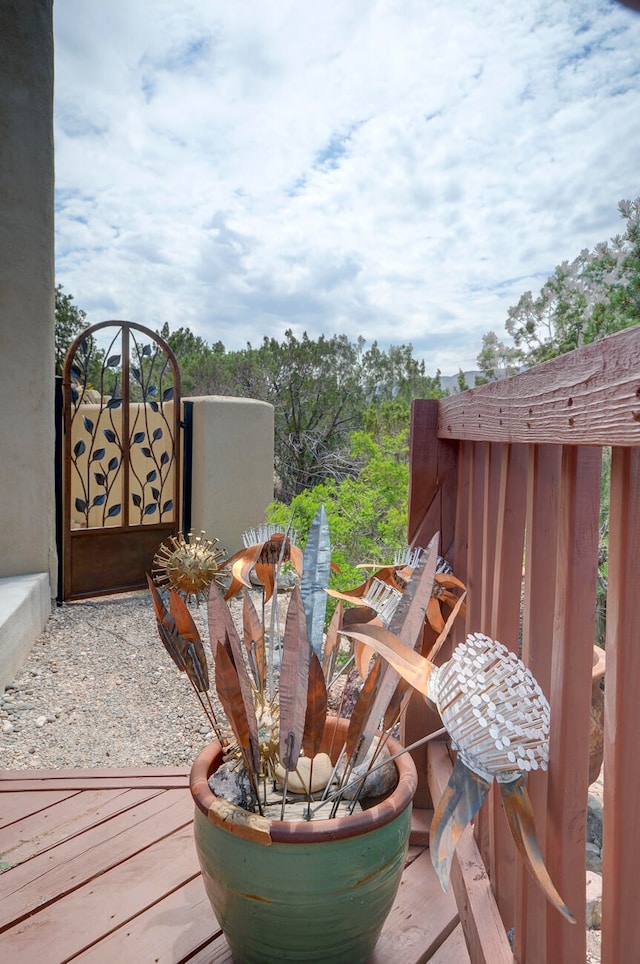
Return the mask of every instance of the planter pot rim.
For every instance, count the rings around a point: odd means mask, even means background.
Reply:
[[[298,820],[294,821],[263,820],[263,826],[268,828],[270,842],[289,843],[311,843],[342,839],[366,833],[374,827],[383,826],[398,817],[411,803],[417,787],[417,771],[409,752],[404,752],[394,761],[398,774],[398,783],[389,795],[369,809],[356,812],[352,815],[313,821]],[[222,746],[216,739],[203,749],[193,763],[190,775],[190,790],[196,805],[203,814],[211,819],[210,809],[217,804],[218,799],[208,786],[208,778],[222,762]],[[328,718],[325,733],[330,739],[335,729],[335,745],[342,747],[350,720]],[[391,737],[386,744],[392,756],[402,749],[401,744]],[[227,802],[225,806],[239,812],[238,816],[246,815],[246,811]],[[225,829],[233,833],[232,825],[225,825]]]

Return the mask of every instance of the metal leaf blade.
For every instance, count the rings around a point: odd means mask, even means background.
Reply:
[[[185,651],[185,644],[176,633],[174,620],[166,608],[161,596],[148,573],[146,575],[156,617],[159,636],[168,653],[175,664],[181,672],[186,672]]]
[[[232,617],[228,607],[219,589],[212,582],[208,602],[208,613],[210,640],[216,662],[216,672],[219,650],[215,649],[216,643],[228,642],[240,688],[245,711],[245,716],[249,730],[253,765],[255,769],[259,769],[259,744],[258,729],[255,711],[254,694],[246,667],[242,645]]]
[[[430,661],[434,660],[448,636],[450,632],[454,622],[465,602],[466,596],[466,590],[458,599],[455,604],[441,630],[437,638],[427,656]]]
[[[302,744],[304,755],[312,759],[319,752],[325,725],[327,710],[327,690],[323,671],[320,662],[316,653],[312,651],[309,666],[307,706]]]
[[[358,757],[362,756],[362,745],[365,738],[370,721],[371,707],[378,685],[383,666],[382,661],[378,659],[367,676],[363,687],[358,695],[352,712],[347,735],[347,757],[355,764]],[[378,723],[377,718],[374,723],[377,730]]]
[[[428,696],[428,681],[433,669],[433,664],[405,644],[388,630],[383,627],[369,624],[351,626],[342,630],[343,634],[365,643],[386,659],[392,668],[405,679],[419,692],[424,696]]]
[[[176,633],[178,637],[177,644],[185,664],[184,668],[190,680],[198,692],[206,692],[209,688],[208,670],[204,648],[198,630],[185,602],[175,590],[171,590],[169,596],[170,612],[175,624]]]
[[[326,591],[330,576],[331,550],[329,526],[325,508],[322,504],[318,509],[311,524],[303,557],[303,569],[301,581],[301,593],[304,605],[308,637],[313,651],[320,655],[322,651],[323,637],[327,598]]]
[[[446,787],[436,808],[430,830],[430,849],[432,862],[444,892],[448,889],[452,861],[457,843],[463,831],[481,807],[491,788],[491,783],[471,771],[458,756]]]
[[[188,641],[200,640],[200,636],[198,630],[185,602],[177,592],[172,589],[169,594],[169,610],[174,620],[177,631],[182,638]]]
[[[231,641],[235,642],[234,651],[240,648],[240,640],[228,607],[219,588],[213,582],[210,587],[207,608],[210,643],[215,657],[215,645],[219,642],[223,643],[227,635]]]
[[[300,752],[305,723],[306,712],[310,648],[307,636],[305,615],[299,588],[295,587],[292,593],[286,620],[283,644],[283,652],[279,687],[280,701],[280,739],[279,750],[281,763],[287,771],[295,770]]]
[[[261,694],[264,690],[267,672],[266,667],[266,655],[264,643],[264,636],[262,624],[249,594],[245,594],[243,608],[243,631],[245,648],[254,674],[256,687]]]
[[[524,779],[524,777],[519,777],[507,783],[499,783],[505,812],[515,844],[529,873],[538,884],[547,898],[566,920],[576,924],[576,919],[564,902],[554,885],[544,863],[536,835],[533,810]]]
[[[336,660],[339,650],[340,641],[339,628],[341,624],[343,612],[343,604],[339,602],[328,627],[325,639],[322,660],[322,666],[326,680],[332,680]]]
[[[243,753],[248,770],[253,768],[249,729],[244,702],[236,668],[224,645],[218,641],[215,650],[215,683],[217,693],[237,742]]]

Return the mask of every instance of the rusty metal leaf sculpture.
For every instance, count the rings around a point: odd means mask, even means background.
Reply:
[[[369,722],[371,705],[377,688],[383,664],[381,660],[376,660],[366,679],[363,687],[357,697],[351,717],[347,737],[347,757],[355,762],[360,754],[360,748]]]
[[[326,680],[332,680],[336,661],[340,646],[340,641],[339,628],[341,624],[343,613],[343,607],[342,602],[339,602],[335,610],[326,633],[325,638],[322,661],[322,667]]]
[[[228,642],[233,659],[245,708],[245,715],[250,734],[250,741],[254,767],[259,769],[259,740],[253,690],[246,666],[241,642],[230,612],[220,591],[213,582],[210,588],[208,603],[208,613],[210,640],[215,661],[219,652],[215,647],[215,643]]]
[[[185,651],[185,644],[175,632],[175,624],[148,572],[147,579],[157,620],[158,631],[162,642],[173,661],[181,672],[186,672]]]
[[[214,651],[215,667],[216,667],[215,682],[217,693],[232,731],[244,758],[245,764],[248,772],[256,777],[256,770],[251,742],[251,737],[245,704],[236,667],[223,643],[218,642]]]
[[[304,609],[299,588],[296,586],[292,593],[286,620],[283,644],[283,653],[279,688],[280,702],[280,760],[286,771],[295,770],[300,752],[305,724],[310,656],[310,645],[308,639]]]
[[[444,891],[448,890],[452,860],[461,834],[480,808],[489,793],[493,780],[488,781],[469,769],[458,756],[446,787],[435,810],[430,831],[430,847],[433,866]]]
[[[303,754],[312,759],[319,752],[325,725],[327,710],[327,690],[323,670],[316,652],[312,651],[309,664],[307,706],[302,744]]]
[[[344,634],[373,648],[386,659],[388,663],[416,689],[424,696],[428,696],[428,680],[434,667],[431,663],[414,650],[404,644],[392,633],[383,627],[367,624],[352,626],[342,630]]]
[[[313,650],[319,655],[322,651],[324,626],[327,600],[326,589],[329,583],[331,546],[328,521],[325,508],[323,504],[318,509],[311,525],[303,557],[303,569],[300,588],[306,614],[308,637]]]
[[[206,692],[209,688],[209,679],[205,651],[196,626],[184,602],[177,592],[171,589],[169,598],[171,615],[174,621],[177,633],[184,646],[182,653],[185,665],[185,670],[190,680],[198,692]]]
[[[245,594],[243,608],[243,630],[245,647],[258,692],[262,694],[264,690],[267,673],[263,626],[249,594]]]
[[[412,692],[412,687],[405,679],[401,677],[398,683],[395,691],[387,707],[383,720],[383,730],[389,730],[393,728],[399,720],[410,697]]]
[[[375,655],[375,650],[370,646],[359,640],[355,640],[354,649],[354,660],[356,669],[361,679],[364,681],[369,677],[369,669],[371,661]]]
[[[440,634],[444,630],[445,622],[437,599],[432,596],[428,603],[426,612],[427,620],[434,631]]]
[[[231,567],[232,577],[232,582],[224,597],[226,599],[230,599],[235,595],[244,587],[251,588],[250,573],[260,556],[262,549],[262,544],[248,547],[231,556],[224,565]]]
[[[237,646],[233,649],[240,648],[240,640],[231,614],[220,589],[213,582],[210,587],[207,608],[210,642],[215,656],[215,643],[224,641],[227,635],[231,641],[235,638]]]
[[[179,634],[184,640],[193,641],[200,640],[200,635],[193,619],[184,601],[181,597],[175,590],[171,589],[169,593],[169,610],[175,623],[176,629]]]
[[[533,810],[524,779],[525,778],[521,776],[509,782],[498,781],[502,797],[505,812],[515,844],[529,873],[540,886],[548,899],[569,922],[576,923],[576,919],[564,902],[554,885],[544,863],[536,835]]]
[[[466,590],[457,600],[447,619],[438,637],[435,641],[431,649],[427,655],[427,659],[433,662],[449,634],[455,620],[465,604],[466,596]]]

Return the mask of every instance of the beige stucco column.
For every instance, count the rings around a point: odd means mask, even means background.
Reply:
[[[242,531],[264,522],[266,506],[273,500],[274,411],[270,404],[256,400],[236,397],[207,396],[193,398],[193,454],[192,527],[196,533],[204,529],[208,538],[217,538],[222,546],[231,554],[242,547]]]
[[[0,663],[3,667],[0,683],[6,682],[7,662],[13,666],[16,629],[26,640],[46,616],[56,570],[54,483],[54,193],[53,118],[53,45],[52,0],[2,0],[0,7],[0,579]],[[7,623],[8,606],[24,601],[24,591],[31,604],[9,627],[11,651],[6,653],[1,649],[3,624]]]

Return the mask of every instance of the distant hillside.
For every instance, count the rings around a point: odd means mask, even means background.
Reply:
[[[453,393],[458,391],[458,374],[446,376],[441,374],[440,381],[443,389]],[[479,371],[468,371],[464,372],[464,375],[467,385],[471,388],[475,386],[475,380],[476,376],[481,376],[483,372]]]

